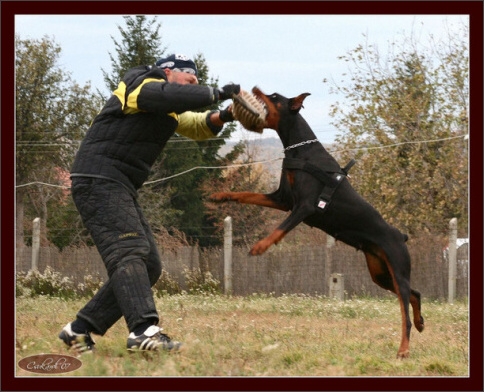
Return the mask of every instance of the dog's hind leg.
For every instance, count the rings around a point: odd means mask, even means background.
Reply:
[[[413,309],[414,320],[414,324],[418,332],[422,332],[424,329],[424,319],[422,315],[421,314],[421,295],[419,291],[412,289],[411,288],[410,303]],[[408,237],[405,233],[404,236],[404,242],[408,242]]]
[[[388,259],[386,253],[378,246],[373,245],[363,249],[372,279],[376,284],[385,289],[393,292],[397,295],[400,304],[402,319],[402,334],[400,346],[397,355],[398,358],[405,358],[409,356],[409,347],[411,324],[409,313],[410,291],[409,279],[399,271],[395,271]]]
[[[412,305],[414,318],[414,325],[418,332],[422,332],[424,329],[424,319],[422,315],[421,314],[421,297],[420,293],[416,290],[411,289],[410,304]]]

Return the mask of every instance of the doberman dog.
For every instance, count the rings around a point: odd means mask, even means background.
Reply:
[[[250,251],[250,255],[261,255],[272,245],[277,243],[291,230],[302,222],[322,230],[336,239],[364,252],[368,268],[374,283],[396,294],[399,300],[402,317],[402,336],[397,358],[408,358],[411,324],[408,305],[412,304],[415,328],[421,333],[424,328],[424,320],[421,314],[421,306],[420,293],[410,287],[411,262],[406,243],[408,237],[386,222],[378,212],[354,190],[347,178],[347,172],[354,162],[350,162],[344,170],[317,139],[310,127],[299,112],[309,92],[289,99],[277,93],[266,95],[257,87],[253,87],[252,91],[256,98],[263,102],[267,111],[265,127],[276,131],[284,147],[285,157],[283,161],[279,187],[275,192],[267,194],[247,192],[225,192],[215,193],[210,196],[211,201],[220,202],[231,201],[268,207],[291,212],[287,217],[270,235],[256,243]]]

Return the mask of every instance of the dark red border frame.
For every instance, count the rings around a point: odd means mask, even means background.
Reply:
[[[482,242],[483,190],[483,123],[482,119],[483,97],[482,81],[483,65],[483,1],[261,1],[64,1],[1,1],[1,145],[1,307],[2,311],[1,336],[1,391],[61,390],[65,391],[90,390],[191,390],[208,391],[247,390],[282,391],[301,390],[316,391],[321,390],[398,391],[402,390],[483,391],[483,339],[483,293],[482,289],[483,263]],[[309,14],[455,14],[470,15],[471,41],[471,89],[470,174],[472,178],[470,190],[470,201],[472,212],[470,220],[471,262],[471,317],[470,378],[433,377],[405,378],[330,378],[286,378],[282,377],[266,378],[146,378],[84,378],[15,378],[14,341],[14,253],[15,246],[14,237],[14,158],[14,18],[15,14],[117,14],[121,15],[150,14]]]

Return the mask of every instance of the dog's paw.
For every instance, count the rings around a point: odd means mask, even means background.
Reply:
[[[254,256],[263,254],[268,248],[267,241],[261,240],[252,247],[252,248],[249,252],[250,255]]]
[[[424,330],[425,326],[424,321],[424,319],[421,315],[419,322],[415,322],[415,326],[418,332],[422,332]]]
[[[215,193],[209,196],[209,200],[213,202],[221,202],[230,201],[231,199],[230,195],[228,193],[224,192],[218,192],[220,193]]]
[[[403,351],[399,351],[397,354],[397,359],[404,359],[409,358],[410,354],[409,350],[407,349]]]

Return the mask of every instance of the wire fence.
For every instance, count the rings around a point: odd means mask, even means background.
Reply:
[[[372,282],[363,253],[336,241],[333,246],[299,246],[283,244],[271,248],[264,254],[256,257],[248,255],[248,248],[233,247],[232,294],[244,296],[256,293],[264,293],[276,295],[288,294],[329,295],[331,274],[338,273],[344,275],[344,293],[346,298],[357,296],[385,297],[394,295],[382,289]],[[420,291],[424,298],[439,300],[445,300],[448,295],[449,266],[442,244],[442,239],[429,237],[410,240],[408,246],[412,261],[411,287]],[[47,266],[76,282],[82,282],[86,275],[98,277],[103,281],[107,280],[106,270],[95,247],[64,248],[63,252],[54,247],[41,247],[37,269],[42,272]],[[224,284],[224,248],[202,248],[185,246],[173,250],[159,249],[165,271],[184,288],[184,270],[198,270],[209,273],[220,282],[222,289]],[[469,263],[468,243],[457,249],[456,299],[468,298]],[[31,268],[32,252],[31,247],[21,247],[16,250],[16,262],[17,272],[26,272]]]

